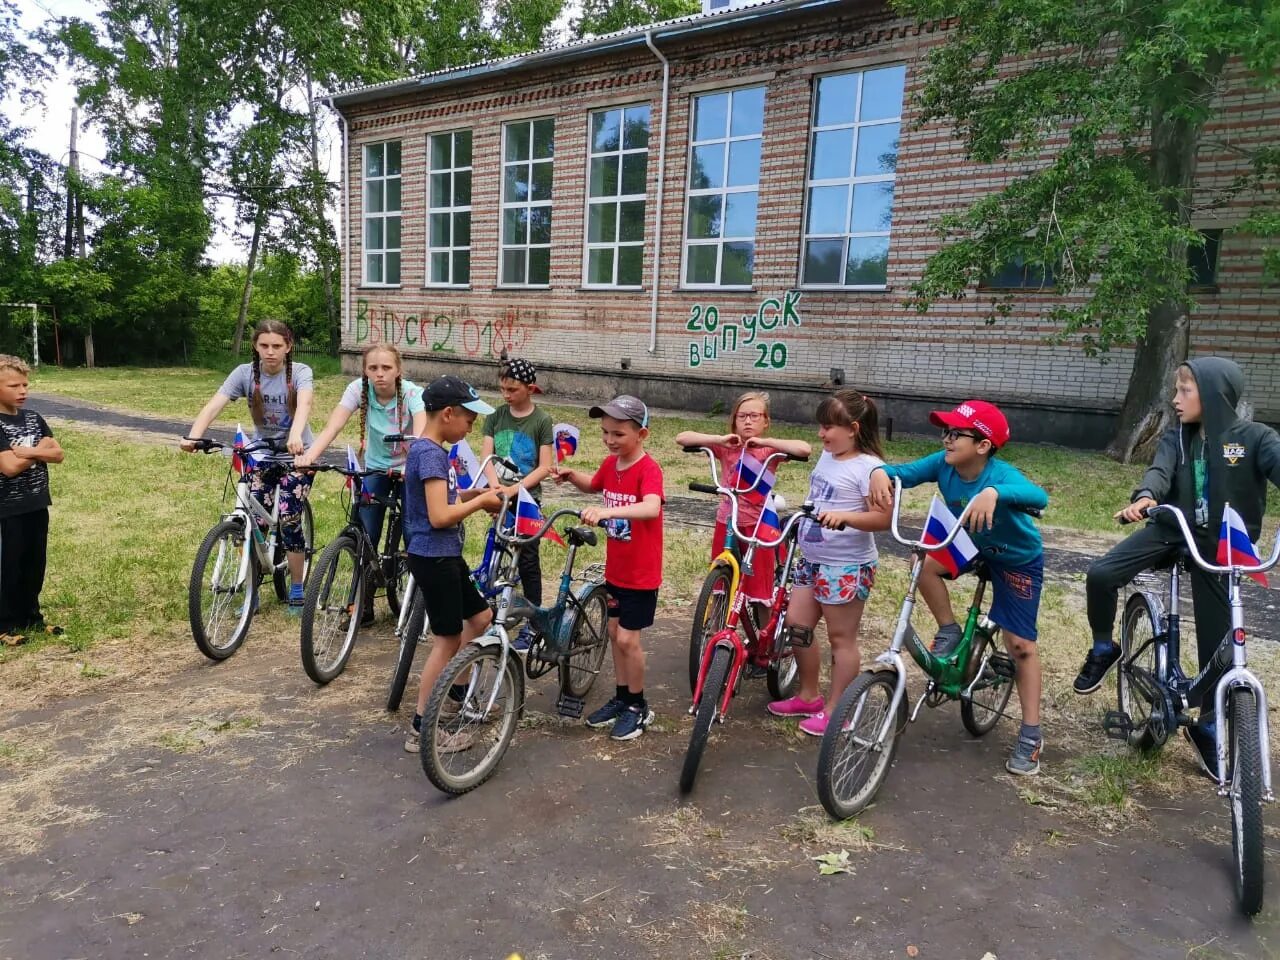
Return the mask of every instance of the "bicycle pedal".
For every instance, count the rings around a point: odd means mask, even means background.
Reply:
[[[561,692],[557,701],[556,705],[559,716],[570,719],[579,719],[582,715],[585,705],[585,698],[577,697],[565,692]]]
[[[760,679],[766,677],[768,673],[767,668],[749,664],[745,668],[745,675],[747,679]]]
[[[1102,724],[1106,736],[1112,739],[1127,740],[1134,728],[1132,720],[1127,713],[1120,711],[1109,711],[1105,714]]]
[[[987,664],[993,672],[1000,676],[1010,680],[1015,678],[1016,670],[1016,666],[1011,658],[1005,653],[996,653],[991,656]]]

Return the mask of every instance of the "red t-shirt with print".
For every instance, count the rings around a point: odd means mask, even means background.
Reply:
[[[659,588],[662,580],[663,540],[663,515],[661,510],[656,518],[641,520],[631,519],[631,541],[608,539],[606,546],[606,581],[617,587],[650,590]],[[625,469],[618,470],[616,456],[608,456],[591,480],[592,489],[603,493],[606,508],[627,506],[641,502],[646,495],[655,494],[665,503],[662,470],[655,460],[645,452],[638,461]]]

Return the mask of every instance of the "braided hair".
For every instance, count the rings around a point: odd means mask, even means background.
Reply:
[[[264,425],[265,417],[264,402],[261,389],[260,357],[256,349],[256,344],[259,337],[265,334],[275,334],[281,336],[289,347],[285,360],[286,404],[290,418],[295,415],[297,406],[297,392],[293,385],[292,372],[292,359],[293,339],[292,332],[286,324],[277,320],[267,319],[258,323],[254,329],[253,342],[255,347],[252,358],[252,370],[253,388],[249,403],[252,418],[255,425],[260,428]]]
[[[397,367],[397,373],[395,382],[396,394],[396,432],[405,433],[403,390],[402,359],[400,352],[394,345],[380,343],[367,346],[362,354],[362,378],[359,408],[360,453],[364,454],[367,444],[367,416],[372,388],[367,371],[368,356],[376,352],[385,352],[393,356]]]

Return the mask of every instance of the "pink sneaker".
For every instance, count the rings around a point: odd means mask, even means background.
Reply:
[[[781,717],[810,717],[822,711],[823,701],[820,697],[811,701],[802,699],[798,697],[792,697],[788,699],[769,703],[767,709],[771,714]]]
[[[799,722],[799,730],[804,733],[811,736],[820,737],[824,735],[828,723],[828,719],[823,712],[818,712]]]

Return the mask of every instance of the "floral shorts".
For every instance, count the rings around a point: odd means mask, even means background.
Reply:
[[[822,604],[833,605],[843,605],[856,600],[865,602],[868,598],[875,581],[877,561],[860,564],[820,564],[800,558],[796,562],[793,582],[796,587],[808,587],[813,589],[815,598]]]

